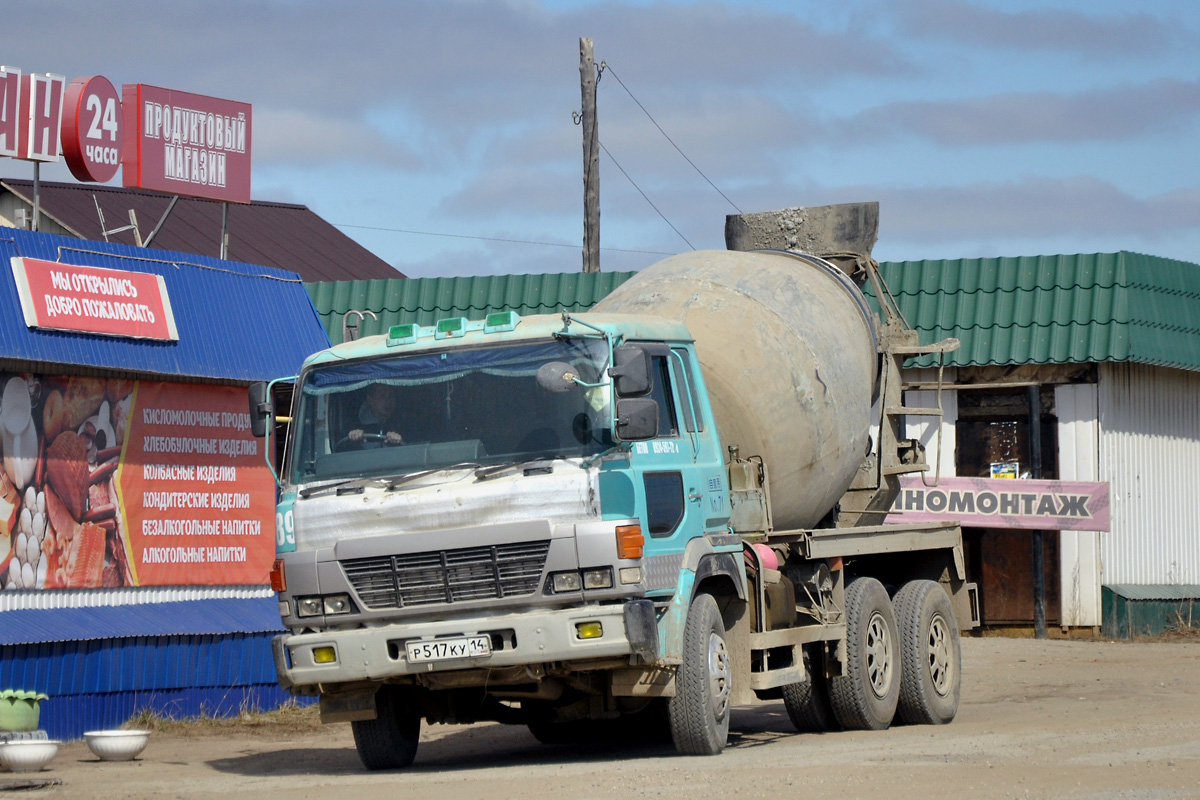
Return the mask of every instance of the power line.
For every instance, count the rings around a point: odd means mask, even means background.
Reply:
[[[601,62],[601,70],[610,72],[630,97],[646,115],[664,137],[701,177],[739,213],[743,213],[741,209],[703,173],[697,165],[686,155],[657,122],[644,106],[631,92],[606,62]]]
[[[690,242],[667,218],[649,198],[645,193],[621,166],[611,154],[604,145],[603,142],[599,142],[601,148],[604,152],[613,162],[626,178],[643,197],[646,201],[656,212],[688,246],[693,252],[696,248]]]
[[[578,245],[564,243],[522,240],[424,231],[374,226],[339,223],[332,223],[335,227],[360,229],[450,238],[544,246],[564,247],[576,249]],[[676,255],[669,252],[619,248],[603,247],[599,249],[615,252],[658,255]]]

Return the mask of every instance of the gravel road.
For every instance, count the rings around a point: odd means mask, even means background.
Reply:
[[[49,768],[38,774],[0,774],[0,790],[27,779],[60,781],[23,796],[53,798],[222,798],[355,800],[375,798],[468,799],[622,798],[827,797],[933,800],[940,798],[1200,798],[1200,641],[1129,643],[983,638],[964,640],[962,703],[956,720],[946,727],[899,726],[887,731],[797,735],[779,701],[735,711],[729,749],[717,757],[679,757],[666,745],[612,745],[596,748],[539,745],[524,728],[490,724],[426,727],[415,765],[405,772],[366,773],[358,762],[348,724],[301,732],[282,727],[259,731],[216,732],[202,727],[177,733],[156,732],[139,761],[120,763],[97,762],[81,742],[65,745]]]

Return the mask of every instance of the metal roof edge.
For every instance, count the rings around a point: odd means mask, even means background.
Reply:
[[[275,597],[222,598],[139,604],[48,609],[14,609],[5,611],[0,621],[0,645],[13,645],[68,641],[82,641],[159,636],[214,635],[241,633],[271,633],[283,630]]]
[[[1117,595],[1130,600],[1200,600],[1200,584],[1104,584],[1103,588],[1108,590]]]

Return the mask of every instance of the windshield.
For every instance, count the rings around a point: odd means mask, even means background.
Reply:
[[[581,457],[599,454],[611,446],[609,385],[591,389],[572,384],[552,391],[537,381],[538,370],[548,364],[567,364],[583,383],[602,383],[609,356],[608,344],[601,339],[570,339],[414,354],[320,366],[303,375],[298,413],[292,427],[291,483],[296,484],[339,478],[401,475],[413,472],[463,464],[488,465],[558,457]]]

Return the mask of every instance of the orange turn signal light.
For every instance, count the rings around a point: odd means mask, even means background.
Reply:
[[[643,555],[644,539],[640,524],[617,526],[616,531],[617,550],[618,558],[623,559],[640,559]]]
[[[269,574],[272,590],[276,592],[286,592],[286,579],[283,559],[275,559]]]

